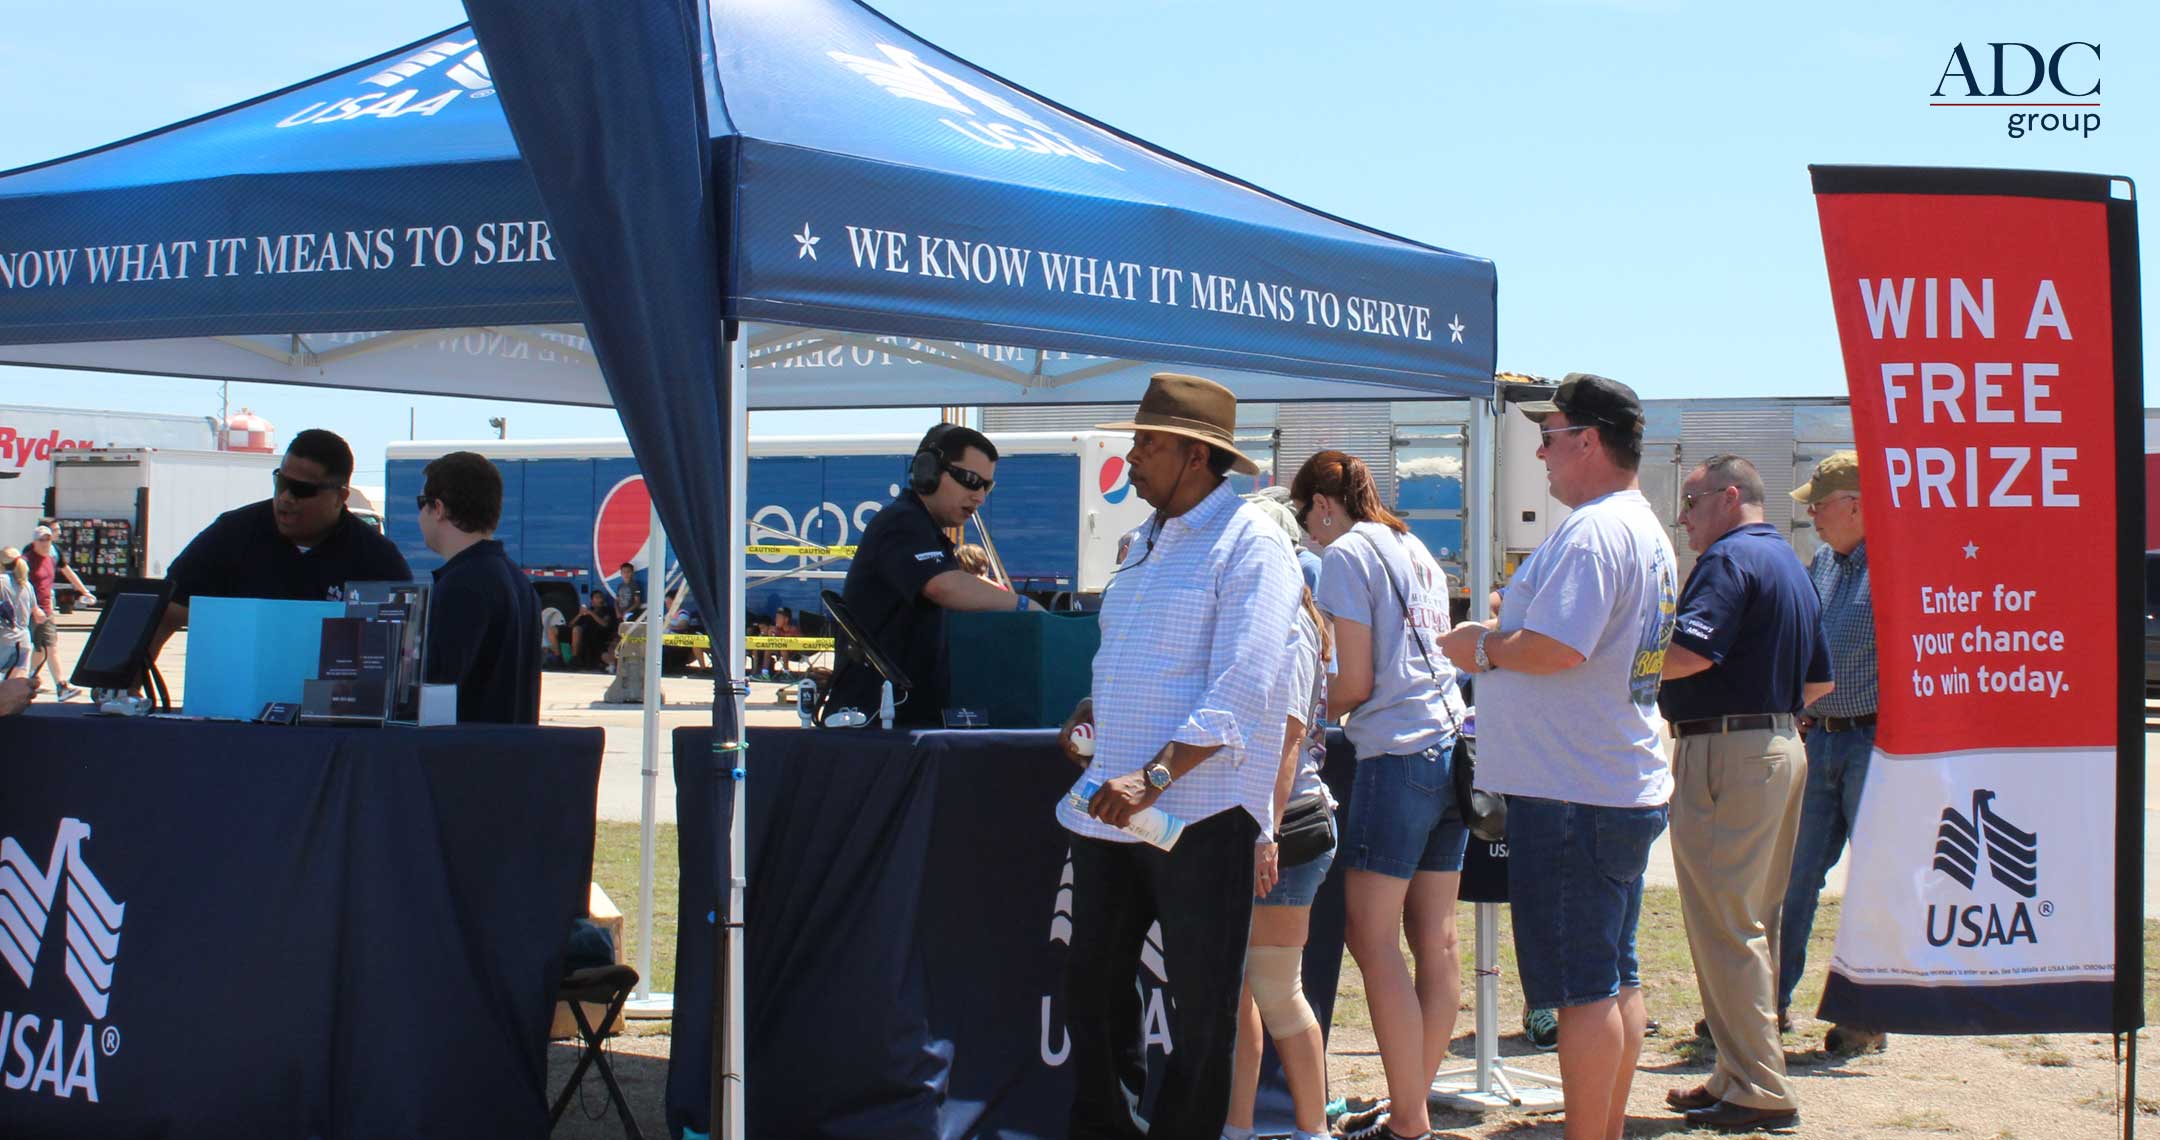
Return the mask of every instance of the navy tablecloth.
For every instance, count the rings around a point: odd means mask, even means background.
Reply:
[[[0,930],[0,1130],[9,1136],[541,1137],[546,1131],[545,1036],[568,923],[585,910],[602,731],[505,727],[334,729],[98,717],[45,708],[0,721]]]
[[[753,729],[750,736],[746,1099],[750,1135],[757,1137],[1062,1137],[1070,1094],[1061,978],[1070,925],[1066,834],[1053,819],[1054,805],[1079,775],[1046,731],[903,732]],[[716,779],[709,729],[678,729],[674,739],[683,904],[667,1109],[669,1127],[708,1130],[715,915],[723,907],[729,780]],[[1341,964],[1344,874],[1338,863],[1316,903],[1303,981],[1318,1015],[1328,1025]],[[1324,775],[1346,802],[1355,762],[1338,739]],[[1287,1124],[1287,1094],[1271,1079],[1260,1104],[1262,1120]],[[1152,1012],[1170,998],[1163,980],[1144,967],[1140,979]]]

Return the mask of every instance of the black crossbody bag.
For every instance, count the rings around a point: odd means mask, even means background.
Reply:
[[[1454,740],[1451,758],[1452,783],[1459,812],[1469,829],[1480,838],[1497,842],[1504,833],[1505,799],[1497,794],[1480,792],[1475,789],[1475,759],[1459,723],[1453,725]],[[1429,671],[1437,678],[1438,671],[1408,610],[1406,596],[1395,580],[1384,554],[1370,537],[1361,534],[1374,549],[1393,595],[1404,614],[1405,626],[1428,666]]]

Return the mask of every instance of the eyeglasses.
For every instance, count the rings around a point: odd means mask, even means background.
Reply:
[[[1682,494],[1683,510],[1692,510],[1697,503],[1713,496],[1721,494],[1731,488],[1721,487],[1694,493],[1686,493]]]
[[[1834,503],[1844,501],[1859,502],[1859,495],[1850,493],[1840,493],[1808,504],[1806,510],[1811,515]]]
[[[416,510],[424,511],[431,502],[435,501],[433,497],[423,493],[416,496]]]
[[[289,494],[298,499],[312,498],[326,491],[341,489],[343,484],[327,482],[314,482],[287,477],[280,469],[273,472],[275,494]]]
[[[1564,427],[1540,429],[1539,433],[1544,440],[1549,441],[1552,436],[1557,435],[1583,431],[1592,429],[1597,425],[1591,424],[1573,425]]]
[[[994,487],[994,479],[983,476],[973,471],[954,464],[946,463],[943,470],[966,490],[987,493]]]
[[[1293,512],[1300,529],[1309,529],[1307,522],[1308,517],[1313,509],[1313,504],[1309,502],[1294,504]]]

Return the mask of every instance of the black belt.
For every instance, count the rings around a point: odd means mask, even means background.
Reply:
[[[1676,737],[1747,731],[1791,729],[1793,725],[1792,714],[1742,714],[1675,722],[1672,727]]]
[[[1873,726],[1877,721],[1877,714],[1872,713],[1850,718],[1826,717],[1816,718],[1813,722],[1814,728],[1831,732],[1838,732]]]

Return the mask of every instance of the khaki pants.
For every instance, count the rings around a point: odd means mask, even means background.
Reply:
[[[1778,1110],[1797,1108],[1797,1097],[1787,1075],[1776,1011],[1780,908],[1789,877],[1805,788],[1806,756],[1798,732],[1788,728],[1690,736],[1676,740],[1673,765],[1676,788],[1670,810],[1672,843],[1683,914],[1706,1017],[1718,1053],[1716,1067],[1705,1088],[1722,1099],[1747,1107]]]

